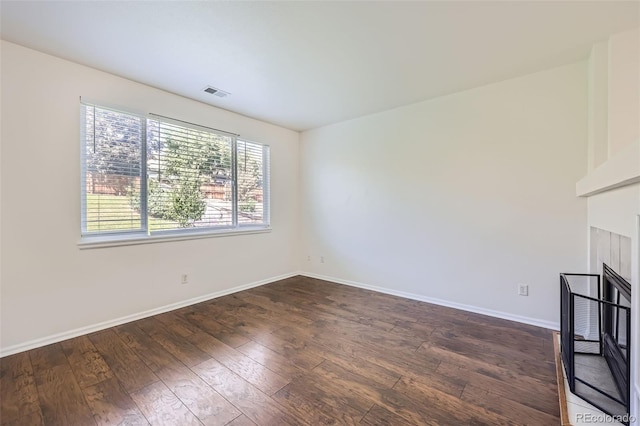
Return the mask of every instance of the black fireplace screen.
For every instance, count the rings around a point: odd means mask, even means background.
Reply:
[[[631,291],[630,284],[605,264],[603,268],[602,282],[599,275],[589,274],[560,274],[561,300],[561,352],[566,375],[571,391],[609,415],[624,417],[629,414],[630,346],[631,320],[630,311]]]

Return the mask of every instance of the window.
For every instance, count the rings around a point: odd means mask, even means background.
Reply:
[[[269,227],[269,150],[267,146],[240,139],[235,135],[196,125],[154,115],[147,117],[82,103],[82,181],[81,185],[82,215],[82,236],[116,239],[194,233],[229,232]]]

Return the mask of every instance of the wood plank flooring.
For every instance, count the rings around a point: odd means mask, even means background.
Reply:
[[[303,277],[295,277],[203,303],[0,359],[0,420],[2,425],[268,425],[541,425],[556,425],[560,422],[551,331],[530,326]]]

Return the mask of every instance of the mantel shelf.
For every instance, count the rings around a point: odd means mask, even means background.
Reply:
[[[640,183],[640,139],[634,143],[629,144],[624,150],[608,160],[579,181],[576,185],[576,190],[577,196],[583,197],[587,197],[614,189],[633,184]]]

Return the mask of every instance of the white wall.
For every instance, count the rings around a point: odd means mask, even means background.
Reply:
[[[628,161],[633,170],[629,171],[620,165],[628,163],[617,162],[616,156],[628,159],[630,155],[636,155],[640,151],[631,149],[640,145],[640,28],[612,35],[607,41],[594,45],[589,60],[589,133],[588,158],[597,160],[595,165],[605,165],[598,171],[602,171],[612,164],[616,165],[611,171],[625,178],[636,174],[637,162]],[[588,198],[588,227],[595,227],[626,236],[635,240],[637,234],[636,225],[636,215],[640,213],[640,183],[597,194]],[[598,172],[588,175],[606,179],[613,177]],[[589,163],[589,171],[593,172],[593,164]]]
[[[640,126],[638,120],[640,116],[640,27],[633,30],[613,35],[609,38],[608,49],[609,68],[608,73],[608,145],[609,158],[619,152],[630,143],[637,142],[640,137]]]
[[[5,353],[31,341],[185,300],[297,271],[298,215],[298,133],[210,106],[2,41],[1,85],[2,89],[1,172],[2,196],[1,347]],[[271,167],[272,233],[79,251],[77,244],[80,233],[79,96],[190,121],[238,133],[244,137],[271,145]],[[190,285],[179,285],[181,273],[190,274]]]
[[[558,273],[586,270],[586,200],[575,197],[575,182],[587,172],[587,63],[581,62],[302,133],[301,158],[301,215],[302,231],[301,266],[308,273],[379,287],[388,291],[409,293],[420,298],[432,298],[556,327],[559,319]],[[517,296],[517,282],[530,284],[530,297]]]
[[[588,170],[591,171],[605,162],[608,157],[608,46],[608,42],[600,42],[593,46],[590,54],[588,66],[589,71],[588,76],[588,109],[589,113],[588,120]]]

